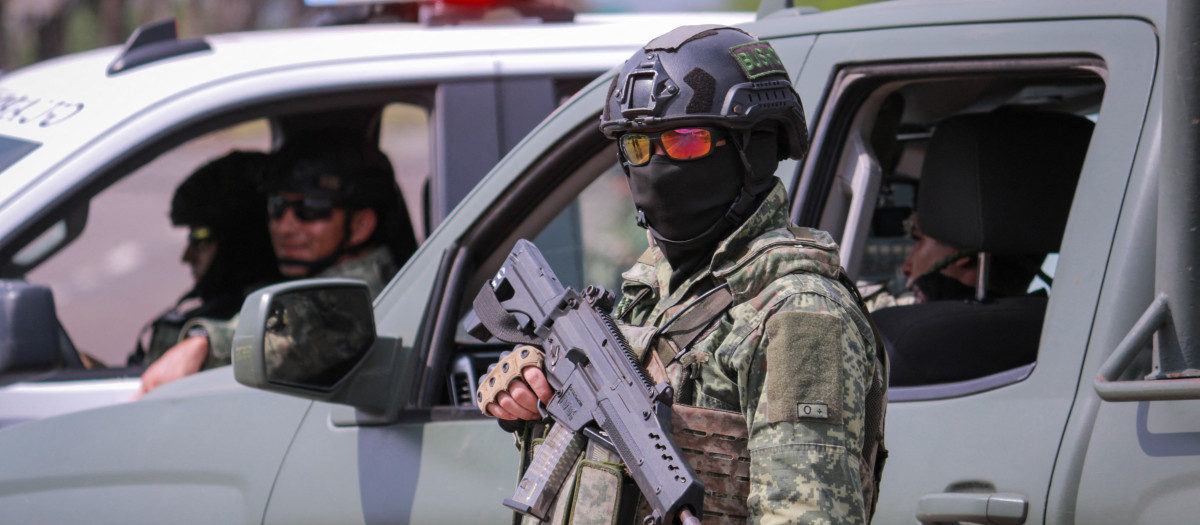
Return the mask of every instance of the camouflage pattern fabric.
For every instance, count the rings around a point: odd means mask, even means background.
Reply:
[[[168,350],[181,340],[181,329],[192,319],[196,318],[219,319],[198,314],[191,314],[191,312],[203,309],[201,300],[194,297],[183,300],[170,310],[157,318],[144,328],[144,332],[149,332],[147,345],[144,354],[139,361],[134,361],[132,355],[129,363],[149,365],[158,359]],[[243,298],[258,289],[274,283],[271,280],[251,285],[243,289],[240,295]],[[140,340],[144,335],[139,335]]]
[[[824,232],[789,225],[787,195],[779,182],[754,215],[717,246],[710,266],[694,275],[670,294],[666,287],[672,270],[654,246],[624,275],[623,297],[616,310],[617,319],[634,326],[661,326],[698,295],[719,284],[729,283],[735,304],[718,319],[715,327],[670,365],[678,371],[670,375],[681,404],[738,412],[745,417],[748,433],[750,489],[747,505],[751,523],[865,523],[860,461],[863,444],[865,401],[877,363],[872,329],[849,291],[836,280],[840,267],[835,241]]]
[[[180,340],[180,326],[175,324],[165,323],[156,323],[151,331],[149,346],[147,347],[145,356],[143,358],[142,362],[148,365],[158,359],[169,349]]]
[[[546,520],[542,522],[530,516],[518,515],[520,525],[537,525],[541,524],[556,525],[616,525],[624,522],[617,518],[628,499],[629,510],[639,503],[645,504],[639,497],[632,477],[624,467],[618,455],[593,442],[589,442],[571,467],[572,473],[564,482]],[[518,449],[533,456],[543,441],[542,437],[529,440],[528,447],[518,438]],[[545,433],[549,428],[540,424],[526,426],[527,431],[534,427]]]
[[[880,309],[895,306],[899,306],[915,304],[916,300],[915,294],[910,290],[905,290],[898,294],[894,294],[882,284],[878,283],[869,283],[862,281],[856,283],[868,311],[873,313]]]
[[[317,293],[283,294],[273,299],[270,315],[266,321],[264,350],[267,375],[270,380],[303,384],[330,386],[361,358],[375,338],[372,325],[358,321],[372,316],[370,300],[358,289],[331,289]]]
[[[366,282],[372,298],[377,297],[398,269],[386,247],[376,247],[360,258],[332,266],[314,277],[321,278],[345,278],[358,279]],[[233,338],[237,326],[238,316],[228,320],[201,318],[190,320],[182,329],[181,333],[186,334],[194,327],[201,327],[206,331],[209,342],[209,355],[204,364],[202,370],[230,364]]]

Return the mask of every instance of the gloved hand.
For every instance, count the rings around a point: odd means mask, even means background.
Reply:
[[[477,404],[484,414],[506,420],[541,420],[537,402],[548,403],[553,393],[542,370],[544,355],[542,351],[533,346],[522,345],[509,352],[503,353],[497,363],[489,366],[488,373],[481,379],[476,398]]]

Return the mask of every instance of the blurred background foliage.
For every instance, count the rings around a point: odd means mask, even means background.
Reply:
[[[177,18],[180,36],[189,36],[245,30],[296,27],[311,24],[321,10],[304,6],[303,0],[0,0],[0,69],[9,70],[60,55],[124,42],[133,29],[144,23],[171,17]],[[758,9],[759,0],[659,0],[652,2],[637,0],[553,0],[573,6],[578,12],[752,10]],[[872,2],[877,0],[797,0],[797,4],[810,5],[824,11]]]

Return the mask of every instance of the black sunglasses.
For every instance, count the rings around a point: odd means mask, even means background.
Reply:
[[[288,199],[279,195],[268,196],[267,209],[269,217],[276,220],[281,219],[289,208],[293,210],[297,219],[305,222],[329,219],[336,204],[333,200],[327,198],[306,196],[298,199]]]

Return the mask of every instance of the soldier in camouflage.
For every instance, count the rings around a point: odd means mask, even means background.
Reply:
[[[641,225],[648,230],[651,246],[624,276],[623,295],[613,314],[654,378],[669,381],[675,393],[673,416],[676,437],[706,488],[704,523],[864,523],[870,521],[884,456],[882,442],[886,392],[886,356],[876,342],[870,317],[839,263],[835,241],[826,233],[789,224],[789,198],[774,172],[780,158],[804,158],[808,144],[802,106],[772,46],[734,28],[710,26],[681,27],[652,41],[627,62],[610,89],[600,126],[606,135],[619,141],[619,151]],[[631,512],[627,499],[608,496],[623,487],[620,475],[601,475],[617,460],[590,446],[555,506],[554,522],[625,522],[646,512]],[[519,432],[519,441],[537,444],[537,424],[514,425],[509,421],[538,420],[537,402],[547,402],[552,393],[540,368],[530,366],[483,410],[504,420],[502,426]]]
[[[267,170],[270,156],[262,152],[233,151],[200,167],[177,187],[171,202],[170,219],[174,226],[189,228],[188,243],[182,259],[191,266],[194,285],[172,308],[147,324],[128,360],[130,366],[152,363],[177,342],[184,324],[194,318],[230,319],[239,311],[246,295],[253,290],[278,281],[280,277],[265,223],[259,222],[266,212],[265,199],[260,192],[261,179]]]
[[[315,134],[291,140],[279,151],[264,183],[267,200],[268,229],[281,274],[286,278],[332,277],[358,279],[366,283],[374,298],[416,248],[415,236],[389,160],[377,147],[361,139],[335,135]],[[205,369],[229,364],[237,318],[227,321],[201,318],[191,320],[185,325],[179,342],[142,375],[142,395],[162,384]]]

